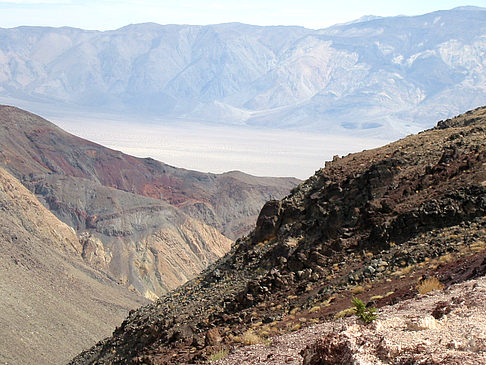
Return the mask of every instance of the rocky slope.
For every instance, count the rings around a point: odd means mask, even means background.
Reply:
[[[272,365],[289,364],[298,365],[341,364],[374,365],[389,364],[454,364],[473,365],[486,363],[486,318],[484,314],[484,303],[486,299],[486,277],[451,286],[443,291],[434,291],[414,299],[410,299],[395,305],[380,308],[378,319],[367,326],[355,317],[320,324],[286,335],[272,338],[270,345],[261,344],[242,348],[215,364],[222,365],[250,364],[255,365],[261,364]]]
[[[83,364],[95,362],[165,364],[203,361],[219,351],[253,341],[264,341],[267,337],[296,330],[304,326],[349,313],[350,300],[355,294],[380,306],[415,297],[417,282],[434,275],[446,285],[484,275],[484,255],[486,232],[486,151],[484,142],[486,134],[486,108],[480,108],[455,118],[439,122],[436,128],[406,138],[378,149],[348,155],[330,162],[281,201],[270,201],[262,208],[255,230],[248,236],[236,241],[230,253],[209,268],[200,276],[152,304],[131,314],[111,336],[75,358],[72,364]]]
[[[182,284],[230,249],[231,241],[220,231],[230,237],[245,233],[254,222],[259,210],[267,199],[285,194],[299,181],[292,178],[258,178],[238,172],[231,172],[219,175],[202,173],[176,168],[151,159],[139,159],[68,134],[42,118],[13,107],[0,106],[0,164],[22,181],[58,218],[72,227],[82,236],[83,256],[93,267],[103,270],[123,284],[152,299]]]
[[[101,273],[84,264],[81,256],[83,247],[72,228],[61,222],[51,213],[18,181],[2,168],[0,168],[0,272],[0,287],[0,364],[62,364],[94,341],[100,340],[109,334],[115,325],[126,316],[129,310],[138,307],[146,301],[125,289]]]
[[[172,118],[282,128],[293,128],[347,134],[385,136],[389,139],[431,126],[435,121],[484,104],[486,99],[484,54],[486,45],[484,40],[486,13],[482,8],[466,7],[411,17],[369,18],[320,30],[312,30],[299,27],[261,27],[235,23],[203,26],[138,24],[111,31],[101,32],[69,28],[27,27],[0,30],[0,96],[14,98],[29,103],[33,101],[47,104],[49,108],[77,108],[81,110],[105,110],[117,113],[135,112],[153,119],[154,115]]]

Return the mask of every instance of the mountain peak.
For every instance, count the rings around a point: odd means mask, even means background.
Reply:
[[[461,6],[451,9],[454,10],[458,10],[463,11],[461,10],[468,11],[485,11],[486,9],[485,7],[471,6]]]

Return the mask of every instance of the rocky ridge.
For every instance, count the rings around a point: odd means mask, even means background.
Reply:
[[[437,127],[377,149],[336,158],[280,201],[270,201],[263,208],[252,233],[236,241],[230,253],[211,266],[199,276],[151,305],[132,313],[110,337],[75,358],[72,364],[82,364],[95,362],[164,364],[203,362],[217,352],[241,345],[251,334],[263,342],[275,335],[285,333],[347,313],[351,297],[356,295],[379,306],[396,303],[415,296],[417,282],[434,275],[447,285],[484,275],[484,254],[486,231],[486,151],[484,141],[486,134],[486,108],[479,108],[458,117],[438,123]]]
[[[124,285],[152,300],[182,284],[230,249],[230,237],[247,232],[256,219],[259,210],[266,200],[286,194],[299,180],[291,178],[260,178],[237,172],[221,174],[207,174],[176,168],[151,159],[140,159],[104,147],[69,134],[40,117],[13,107],[0,106],[0,164],[15,176],[30,190],[61,220],[75,229],[83,244],[83,257],[94,267],[104,271]]]

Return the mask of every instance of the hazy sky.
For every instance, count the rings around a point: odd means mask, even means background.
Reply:
[[[318,0],[248,0],[241,2],[227,0],[73,0],[0,0],[0,27],[6,28],[24,25],[70,26],[88,29],[108,30],[118,28],[128,24],[147,22],[155,22],[161,24],[211,24],[229,22],[240,22],[259,25],[300,25],[310,28],[322,28],[338,23],[353,20],[365,15],[391,16],[396,15],[414,15],[461,6],[470,5],[486,7],[486,0],[473,1],[433,0],[341,0],[334,1]]]

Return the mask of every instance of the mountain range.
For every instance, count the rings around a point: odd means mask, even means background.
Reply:
[[[182,284],[231,249],[231,239],[248,232],[254,224],[260,209],[266,201],[286,194],[300,181],[293,178],[270,178],[256,177],[235,171],[222,174],[210,174],[176,168],[149,158],[136,158],[71,135],[41,117],[14,107],[0,106],[0,164],[33,193],[60,220],[74,229],[82,244],[81,254],[87,264],[107,274],[118,282],[152,300]]]
[[[0,97],[25,102],[45,103],[50,109],[69,108],[134,114],[141,120],[157,117],[229,124],[242,124],[257,127],[287,128],[334,134],[351,134],[396,137],[431,126],[433,122],[484,104],[486,100],[486,73],[484,61],[486,26],[486,12],[484,8],[462,7],[413,17],[366,17],[354,22],[319,30],[283,26],[263,27],[234,23],[203,26],[143,24],[130,25],[113,31],[90,31],[72,28],[22,27],[0,30]]]

